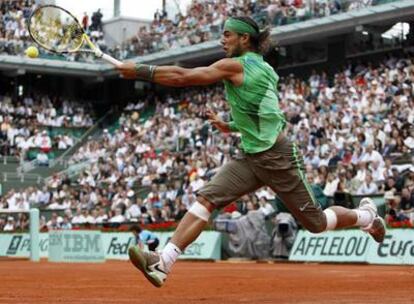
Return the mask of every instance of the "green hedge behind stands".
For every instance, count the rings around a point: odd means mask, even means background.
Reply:
[[[55,159],[61,155],[66,151],[53,148],[50,152],[47,153],[48,157],[49,160],[54,159]],[[30,148],[27,153],[27,159],[31,161],[35,159],[40,151],[42,150],[39,148]]]

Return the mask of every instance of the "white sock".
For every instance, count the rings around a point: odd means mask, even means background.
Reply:
[[[335,230],[337,223],[337,216],[335,212],[331,209],[330,210],[329,208],[324,210],[325,216],[326,216],[327,226],[325,230],[327,231],[331,230]]]
[[[178,257],[182,252],[181,251],[177,246],[170,242],[163,248],[161,255],[162,260],[163,260],[166,272],[168,273]]]
[[[363,228],[368,226],[371,224],[375,217],[373,213],[367,210],[355,209],[351,211],[354,211],[357,215],[357,221],[355,225]]]

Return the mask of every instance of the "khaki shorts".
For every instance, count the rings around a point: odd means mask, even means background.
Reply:
[[[260,153],[250,154],[243,153],[240,158],[231,161],[225,164],[207,184],[196,193],[218,207],[223,207],[230,203],[235,201],[240,197],[256,190],[265,185],[269,186],[280,198],[293,215],[300,221],[303,226],[311,231],[317,231],[325,229],[326,225],[326,220],[322,210],[319,204],[314,197],[313,193],[310,186],[307,182],[303,169],[303,161],[295,144],[292,144],[284,135],[280,135],[273,147]]]

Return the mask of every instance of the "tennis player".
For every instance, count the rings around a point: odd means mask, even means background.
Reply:
[[[228,123],[221,120],[212,112],[207,113],[211,123],[222,132],[240,132],[243,157],[226,163],[208,183],[197,192],[197,201],[190,208],[179,224],[173,236],[161,253],[145,252],[138,247],[131,247],[128,253],[132,262],[154,286],[162,286],[174,263],[187,246],[197,238],[206,225],[213,210],[221,208],[243,196],[265,185],[271,187],[278,195],[298,221],[309,231],[315,233],[355,226],[367,232],[378,242],[382,242],[385,234],[385,226],[383,220],[378,216],[376,206],[370,198],[362,199],[358,208],[352,210],[337,206],[322,210],[315,198],[304,174],[301,157],[296,145],[288,140],[284,133],[286,122],[284,115],[278,105],[278,95],[277,86],[279,77],[270,65],[263,60],[262,53],[269,41],[269,30],[260,30],[254,19],[247,17],[234,17],[226,20],[221,42],[227,58],[218,61],[210,66],[188,69],[175,66],[157,66],[125,62],[119,68],[121,74],[127,78],[135,78],[169,86],[181,87],[212,84],[220,81],[224,82],[227,99],[230,105],[232,121]]]

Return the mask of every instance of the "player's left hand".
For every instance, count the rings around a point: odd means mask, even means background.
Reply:
[[[219,130],[224,133],[229,133],[230,131],[229,125],[218,117],[218,115],[211,110],[209,109],[206,110],[206,115],[210,123]]]

